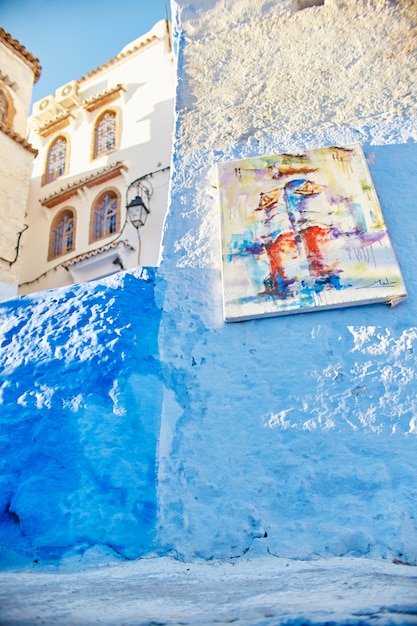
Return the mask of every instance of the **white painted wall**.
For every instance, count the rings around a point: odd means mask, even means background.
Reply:
[[[0,255],[2,259],[0,263],[0,301],[15,296],[17,293],[20,269],[20,254],[16,255],[18,245],[20,240],[19,234],[25,229],[25,212],[28,194],[30,176],[34,155],[25,149],[8,136],[0,132],[0,147],[1,173],[0,179],[1,207],[0,217],[2,222],[0,237]]]
[[[26,131],[28,114],[34,81],[34,68],[32,64],[24,61],[19,54],[12,49],[0,37],[0,66],[3,77],[3,87],[8,93],[13,114],[10,127],[4,129],[0,133],[0,216],[1,223],[0,236],[0,301],[14,296],[17,293],[21,262],[20,235],[25,227],[26,209],[30,176],[34,155],[26,145]],[[15,41],[17,48],[21,45]]]
[[[16,83],[17,88],[9,91],[13,98],[15,113],[13,121],[13,127],[16,132],[26,139],[27,133],[27,123],[32,95],[32,91],[34,82],[34,70],[31,62],[27,62],[13,50],[2,42],[0,42],[1,50],[1,71],[10,77],[12,81]]]

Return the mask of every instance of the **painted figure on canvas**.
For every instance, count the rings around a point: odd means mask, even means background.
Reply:
[[[406,296],[405,288],[361,147],[354,145],[313,150],[300,154],[285,154],[220,164],[219,169],[220,202],[222,218],[222,252],[225,319],[229,321],[339,306],[400,299]]]

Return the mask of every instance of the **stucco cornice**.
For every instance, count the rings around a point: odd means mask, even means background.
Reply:
[[[35,131],[39,135],[43,137],[47,136],[69,125],[70,119],[75,117],[69,112],[65,111],[59,113],[53,118],[45,123],[41,126],[37,127]]]
[[[127,170],[127,167],[122,160],[114,163],[98,170],[85,177],[79,179],[71,183],[48,196],[39,200],[42,205],[48,208],[52,208],[65,201],[77,194],[78,190],[85,187],[89,188],[108,181],[120,175],[122,170]]]
[[[121,91],[126,91],[124,86],[118,83],[115,87],[102,91],[91,97],[83,101],[82,107],[88,111],[91,112],[102,106],[106,105],[115,100],[119,97]]]
[[[41,74],[42,69],[38,58],[33,56],[31,53],[8,33],[4,29],[0,27],[0,41],[20,57],[32,70],[34,74],[34,83],[36,83],[39,78]]]
[[[62,264],[65,267],[69,267],[81,262],[85,260],[103,253],[115,248],[116,248],[120,245],[129,249],[130,250],[134,250],[134,248],[128,241],[122,240],[118,240],[94,249],[79,255]]]
[[[4,124],[0,123],[0,130],[14,141],[30,152],[35,156],[38,154],[38,150],[33,147],[28,141],[19,134],[8,127]]]

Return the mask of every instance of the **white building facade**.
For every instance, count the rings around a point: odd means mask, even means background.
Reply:
[[[41,70],[38,60],[10,35],[0,28],[0,161],[1,165],[0,188],[0,215],[1,219],[0,244],[0,301],[17,295],[20,266],[20,243],[26,229],[25,216],[28,193],[33,160],[37,152],[26,139],[26,130],[33,85],[38,80]]]
[[[80,79],[59,87],[54,94],[35,103],[29,123],[29,139],[38,151],[31,180],[27,216],[28,229],[22,242],[20,288],[21,294],[97,279],[137,265],[157,265],[159,261],[161,236],[167,204],[172,137],[174,76],[169,27],[168,21],[161,20],[149,32],[127,45],[117,56]],[[127,195],[128,186],[136,179],[141,179],[140,195],[148,209],[146,224],[136,229],[128,219],[126,205],[132,197]]]

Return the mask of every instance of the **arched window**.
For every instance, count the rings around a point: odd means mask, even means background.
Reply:
[[[8,120],[9,105],[8,100],[8,99],[4,90],[0,89],[0,123],[6,125]]]
[[[94,143],[93,158],[98,158],[112,152],[116,149],[116,125],[117,117],[115,111],[105,111],[97,120],[94,129]]]
[[[120,203],[119,194],[112,190],[107,190],[98,197],[93,206],[90,223],[90,243],[117,233],[120,227]]]
[[[0,81],[0,124],[4,125],[7,128],[12,128],[13,119],[16,111],[13,103],[13,99],[7,87]]]
[[[54,219],[51,226],[50,237],[48,260],[52,260],[74,250],[75,246],[75,220],[74,211],[68,208],[61,211]]]
[[[53,181],[65,174],[67,153],[67,142],[64,137],[60,136],[53,142],[49,149],[47,159],[45,177],[45,184]]]

